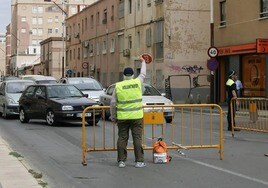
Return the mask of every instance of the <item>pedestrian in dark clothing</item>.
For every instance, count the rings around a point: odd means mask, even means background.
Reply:
[[[140,75],[136,78],[134,78],[134,72],[132,68],[128,67],[124,69],[124,80],[120,82],[117,82],[112,96],[111,105],[110,112],[111,110],[111,119],[113,122],[117,122],[118,129],[118,133],[117,148],[118,155],[117,159],[119,168],[123,168],[126,166],[125,162],[127,158],[127,148],[129,136],[129,130],[131,130],[133,140],[135,159],[135,167],[140,168],[145,167],[144,158],[144,152],[142,146],[143,119],[142,96],[142,84],[145,78],[146,74],[146,64],[144,59],[141,56],[140,58],[142,62],[141,71]]]
[[[237,99],[237,95],[236,84],[235,82],[237,78],[237,73],[233,70],[231,70],[228,74],[228,79],[226,83],[227,96],[228,110],[227,118],[228,124],[228,131],[232,131],[232,118],[231,118],[233,115],[233,124],[235,127],[235,118],[236,106],[238,105],[238,101],[237,100],[233,101],[233,105],[231,106],[231,103],[232,99]],[[238,131],[240,130],[235,128],[234,131]],[[232,115],[231,112],[231,108],[232,106]]]

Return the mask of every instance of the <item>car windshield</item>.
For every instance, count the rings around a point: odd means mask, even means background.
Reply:
[[[153,87],[149,85],[143,85],[142,92],[143,90],[143,96],[161,96],[161,94],[158,90]]]
[[[21,82],[17,83],[13,82],[12,83],[8,83],[7,86],[7,93],[22,93],[26,88],[28,86],[34,84],[31,82]]]
[[[75,87],[71,85],[51,85],[53,86],[48,86],[47,89],[48,98],[61,98],[78,97],[83,97],[84,95]]]
[[[69,79],[69,84],[71,84],[75,85],[78,89],[83,90],[101,90],[103,89],[99,82],[93,79],[82,79],[78,78],[80,79]]]

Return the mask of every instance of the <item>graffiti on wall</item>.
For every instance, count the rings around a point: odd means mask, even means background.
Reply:
[[[182,67],[178,65],[170,64],[171,65],[167,65],[169,69],[173,72],[179,72],[183,71],[188,73],[191,74],[196,74],[202,72],[200,71],[204,69],[203,68],[202,66],[198,67],[197,65],[189,66],[191,65],[186,65],[182,66]]]

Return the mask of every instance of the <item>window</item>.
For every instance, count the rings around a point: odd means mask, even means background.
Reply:
[[[43,13],[43,7],[39,6],[38,9],[38,13]]]
[[[89,30],[88,29],[87,26],[88,28],[88,22],[87,24],[88,21],[86,17],[85,19],[85,31]]]
[[[94,48],[93,42],[91,41],[89,50],[90,56],[93,56]]]
[[[52,29],[48,29],[48,33],[52,33]]]
[[[100,49],[99,43],[96,44],[96,49],[97,55],[99,55]]]
[[[149,47],[151,46],[151,28],[147,28],[149,29],[146,29],[146,46]]]
[[[37,40],[32,40],[32,45],[37,45]]]
[[[163,0],[155,0],[155,4],[157,5],[163,3]]]
[[[163,58],[163,50],[164,52],[163,47],[163,21],[159,21],[154,24],[155,29],[154,27],[154,34],[155,52],[156,55],[155,58]]]
[[[21,19],[22,22],[26,22],[26,17],[24,16],[22,16]]]
[[[129,36],[128,37],[128,48],[131,49],[132,47],[132,39],[131,35]]]
[[[221,1],[220,4],[220,26],[225,26],[226,24],[226,1]]]
[[[124,17],[124,1],[120,1],[119,4],[119,15],[118,13],[119,19]]]
[[[32,9],[32,13],[37,13],[38,9],[37,6],[33,6]]]
[[[120,35],[118,36],[119,46],[120,47],[119,52],[121,52],[122,53],[124,49],[124,35]]]
[[[43,34],[43,29],[38,29],[38,36],[42,36]]]
[[[83,57],[85,60],[88,56],[88,53],[89,49],[85,47],[83,49]]]
[[[38,29],[34,28],[32,30],[32,35],[37,35],[37,30]]]
[[[103,46],[102,53],[105,54],[107,53],[107,43],[104,39],[103,44]]]
[[[71,13],[72,15],[77,13],[76,7],[71,7]]]
[[[59,33],[59,28],[55,28],[55,33]]]
[[[268,17],[268,0],[261,0],[260,3],[261,7],[259,8],[261,9],[260,12],[260,16],[261,18],[265,18]]]
[[[111,20],[114,20],[114,6],[112,4],[111,11]]]
[[[82,19],[82,35],[84,32],[84,19]]]
[[[97,21],[96,19],[96,24],[98,25],[100,21],[100,13],[98,11],[96,17]]]
[[[43,23],[43,18],[38,18],[38,25],[42,25]]]
[[[141,4],[140,0],[138,0],[137,5],[138,12],[139,10],[140,12]]]
[[[53,21],[53,20],[50,16],[47,20],[48,23],[52,23]]]
[[[94,15],[91,15],[91,19],[90,24],[92,29],[94,26]]]
[[[116,40],[112,39],[111,40],[110,52],[113,53],[115,50],[115,41]]]
[[[102,20],[103,24],[105,24],[107,23],[107,9],[104,9],[103,18],[103,22]]]
[[[132,0],[128,0],[129,6],[129,14],[133,13],[132,12]]]
[[[21,33],[26,33],[26,29],[24,28],[22,28],[21,31]]]
[[[59,21],[59,17],[57,16],[55,16],[55,22],[58,23]]]
[[[137,35],[137,48],[140,48],[140,32],[138,30]]]
[[[151,7],[151,0],[147,0],[147,7]]]
[[[78,48],[77,57],[79,60],[80,58],[80,48]]]
[[[37,24],[37,17],[33,17],[32,20],[32,24],[35,24],[33,25]]]

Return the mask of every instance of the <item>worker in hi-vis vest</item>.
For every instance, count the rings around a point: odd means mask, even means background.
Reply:
[[[144,59],[140,55],[141,65],[141,70],[140,75],[136,78],[134,78],[134,73],[133,69],[129,67],[125,68],[123,73],[124,77],[124,80],[120,82],[117,82],[112,96],[111,105],[110,112],[111,110],[111,120],[117,123],[118,129],[117,151],[118,155],[117,157],[118,167],[122,168],[126,166],[127,152],[127,147],[129,136],[129,130],[131,130],[133,140],[135,159],[135,167],[140,168],[145,167],[144,158],[144,152],[142,146],[143,119],[142,96],[142,84],[144,81],[146,74],[146,64]]]
[[[233,123],[235,127],[235,116],[236,108],[238,101],[233,101],[232,110],[233,108],[232,114],[231,113],[231,101],[232,99],[236,99],[237,97],[236,83],[235,82],[237,78],[237,74],[234,70],[230,70],[228,74],[228,79],[226,83],[227,96],[228,110],[227,118],[228,124],[228,131],[232,131],[232,122],[231,115],[234,115],[233,116]],[[234,127],[234,131],[239,131],[239,129],[235,128]]]

